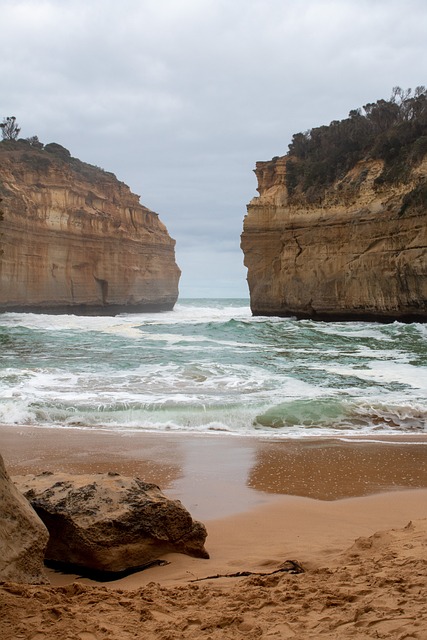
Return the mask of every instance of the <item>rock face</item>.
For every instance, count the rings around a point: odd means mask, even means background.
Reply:
[[[140,567],[167,552],[178,552],[201,558],[209,557],[204,545],[207,534],[203,524],[193,521],[189,513],[179,501],[167,499],[156,485],[148,484],[137,478],[127,478],[115,473],[86,475],[53,474],[47,472],[37,476],[15,477],[19,488],[28,499],[51,533],[46,553],[46,560],[69,566],[73,566],[100,572],[123,572]]]
[[[158,311],[172,309],[177,299],[180,271],[175,262],[174,243],[157,215],[139,203],[139,197],[113,175],[71,157],[68,151],[59,145],[51,144],[39,149],[24,141],[4,142],[0,144],[0,193],[3,216],[0,241],[3,254],[0,258],[0,310],[110,314],[129,311]]]
[[[0,455],[0,581],[10,581],[34,584],[42,584],[48,582],[43,572],[44,555],[48,539],[48,531],[28,502],[18,491],[8,475],[5,469],[2,457]]]
[[[259,195],[248,204],[241,241],[248,278],[252,310],[255,315],[295,316],[301,318],[421,321],[427,321],[427,157],[414,169],[405,184],[378,187],[374,182],[384,168],[381,161],[359,162],[345,177],[328,188],[321,205],[311,205],[305,201],[291,204],[286,185],[286,167],[289,157],[284,157],[256,164]]]

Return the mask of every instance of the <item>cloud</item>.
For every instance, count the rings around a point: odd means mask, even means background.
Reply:
[[[255,194],[256,182],[252,172],[255,162],[286,153],[292,134],[347,116],[349,110],[390,94],[393,86],[414,87],[425,82],[427,50],[425,31],[427,5],[421,0],[266,0],[124,0],[120,3],[104,0],[0,0],[3,29],[0,44],[1,116],[16,115],[24,136],[37,135],[44,142],[56,141],[70,149],[71,154],[110,170],[141,196],[141,202],[157,211],[177,242],[177,254],[183,273],[183,295],[210,291],[219,284],[232,295],[247,293],[239,241],[246,204]],[[230,260],[222,263],[225,277],[218,278],[218,251],[228,239]]]

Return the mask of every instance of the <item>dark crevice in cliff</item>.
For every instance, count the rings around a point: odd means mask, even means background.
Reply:
[[[293,238],[297,246],[298,247],[297,252],[295,255],[295,260],[296,262],[301,254],[302,254],[303,250],[303,249],[296,235],[295,234]]]
[[[102,304],[107,305],[108,303],[108,281],[106,280],[101,279],[94,276],[95,281],[96,281],[99,288],[100,294],[101,299],[102,297]]]
[[[136,231],[138,231],[138,228],[135,219],[135,212],[131,209],[129,209],[130,219],[131,223],[135,230]]]

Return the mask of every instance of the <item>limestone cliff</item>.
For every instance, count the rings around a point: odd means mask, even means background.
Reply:
[[[177,300],[180,271],[175,262],[174,242],[156,213],[141,205],[138,197],[112,174],[71,157],[67,150],[56,144],[36,147],[25,141],[0,143],[0,188],[1,206],[4,216],[0,226],[2,254],[0,258],[0,310],[112,314],[125,311],[171,310]]]
[[[311,203],[304,197],[290,197],[286,175],[288,162],[294,159],[288,155],[268,162],[257,162],[255,171],[258,181],[259,197],[254,198],[247,207],[241,244],[247,269],[252,311],[257,315],[296,316],[300,318],[427,321],[427,157],[412,168],[404,182],[392,184],[380,184],[385,162],[378,160],[359,161],[340,179],[327,186],[320,202]]]

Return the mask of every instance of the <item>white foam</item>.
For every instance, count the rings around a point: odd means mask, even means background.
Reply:
[[[252,318],[249,306],[201,306],[195,302],[194,304],[182,304],[178,302],[172,311],[157,313],[124,314],[116,316],[89,316],[59,315],[24,313],[6,313],[2,315],[1,324],[5,326],[21,327],[45,331],[69,331],[88,332],[95,331],[119,336],[140,338],[144,326],[152,325],[156,326],[181,324],[222,323],[232,320],[243,321],[250,321]],[[153,338],[157,339],[157,334]]]
[[[316,331],[333,336],[340,336],[356,340],[361,338],[382,341],[392,342],[393,338],[386,333],[387,325],[379,325],[375,328],[368,328],[365,323],[357,323],[357,322],[350,325],[347,323],[333,323],[332,325],[323,323],[316,326]]]
[[[12,399],[9,401],[4,401],[0,402],[0,424],[33,424],[36,420],[36,416],[34,412],[30,410],[26,401]]]

